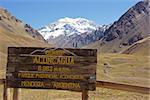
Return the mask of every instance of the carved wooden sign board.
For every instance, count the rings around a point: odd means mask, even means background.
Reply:
[[[6,72],[7,86],[11,88],[16,88],[45,89],[52,89],[69,90],[76,91],[89,90],[94,91],[96,87],[96,74],[97,54],[97,50],[93,49],[73,49],[65,48],[67,49],[57,48],[48,48],[28,47],[9,47],[8,50],[8,57],[7,68]]]

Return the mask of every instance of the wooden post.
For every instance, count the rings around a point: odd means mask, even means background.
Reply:
[[[4,86],[3,90],[4,88],[3,93],[3,98],[4,100],[8,100],[7,95],[7,89],[6,80],[3,80],[4,84]]]
[[[13,91],[13,100],[18,100],[18,88],[14,88]]]
[[[83,90],[82,93],[82,100],[88,100],[88,90]]]

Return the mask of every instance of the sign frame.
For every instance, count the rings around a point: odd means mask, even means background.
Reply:
[[[96,88],[96,74],[97,54],[97,50],[95,49],[82,49],[62,48],[49,48],[29,47],[8,47],[8,60],[6,74],[6,82],[8,87],[13,88],[20,88],[41,89],[51,89],[66,90],[77,91],[81,92],[83,90],[89,90],[94,91]],[[47,86],[45,85],[39,85],[40,83],[36,83],[36,81],[40,82],[44,82],[42,83],[41,84],[48,84]],[[24,84],[29,84],[25,86],[20,84]]]

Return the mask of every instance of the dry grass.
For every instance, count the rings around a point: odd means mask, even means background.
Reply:
[[[81,100],[81,93],[79,92],[64,91],[58,90],[39,90],[31,89],[33,90],[29,89],[20,89],[19,92],[19,100]],[[132,92],[123,91],[119,90],[106,89],[102,88],[97,88],[97,90],[95,91],[90,91],[89,94],[89,100],[149,100],[149,95],[143,94]],[[2,100],[2,84],[0,87],[0,92],[1,92],[0,96],[0,100]],[[9,99],[12,100],[12,91],[14,90],[10,89],[12,90],[8,90],[11,92],[10,95]]]
[[[99,53],[98,55],[97,74],[97,80],[103,80],[108,81],[121,83],[132,84],[142,86],[149,86],[149,74],[150,68],[148,58],[148,56],[139,56],[123,54],[112,54],[106,53],[108,54],[103,53]],[[0,78],[5,78],[5,73],[7,58],[7,47],[10,46],[38,46],[46,46],[44,47],[50,46],[40,41],[30,37],[27,35],[22,35],[18,34],[10,33],[6,30],[0,29]],[[54,90],[37,90],[25,89],[21,89],[21,91],[19,95],[20,99],[21,100],[81,100],[81,93],[75,92],[66,91]],[[149,99],[148,95],[138,93],[122,91],[118,90],[107,89],[97,88],[97,90],[89,93],[89,100],[147,100]],[[0,85],[0,100],[2,100],[3,87],[4,86]],[[108,65],[104,67],[104,63]],[[11,92],[12,94],[12,89]]]
[[[11,32],[8,30],[4,29],[0,27],[0,78],[4,78],[5,77],[4,75],[6,67],[7,59],[7,48],[9,47],[13,47],[11,46],[16,47],[52,47],[51,45],[47,44],[40,40],[38,40],[34,38],[33,38],[26,33],[18,34]]]
[[[149,72],[150,72],[149,60],[149,56],[138,56],[134,55],[120,54],[112,54],[100,53],[98,57],[97,75],[97,79],[100,80],[104,80],[108,81],[121,83],[142,86],[150,87],[150,76]],[[106,67],[104,64],[104,63],[108,65]]]
[[[149,55],[150,53],[149,51],[150,47],[150,36],[148,37],[143,39],[133,44],[128,48],[121,53],[127,54],[131,54],[140,55]]]
[[[102,80],[116,82],[128,84],[132,84],[142,86],[149,86],[148,80],[149,78],[149,73],[148,73],[150,69],[148,65],[148,57],[146,56],[139,56],[123,54],[110,54],[106,53],[108,54],[100,54],[98,55],[97,74],[97,80]],[[56,90],[46,90],[38,89],[40,90],[34,89],[20,89],[19,97],[20,99],[18,100],[81,100],[81,93],[79,92],[75,92]],[[139,93],[123,91],[121,90],[117,90],[101,88],[97,88],[96,91],[90,91],[89,94],[89,100],[149,100],[149,95]],[[106,68],[104,67],[104,63],[106,63],[112,68]],[[2,93],[2,85],[0,88],[0,93]],[[104,73],[104,69],[107,69],[106,73]],[[0,98],[2,98],[2,94],[0,94]],[[11,94],[12,96],[12,91],[14,90],[11,90]]]

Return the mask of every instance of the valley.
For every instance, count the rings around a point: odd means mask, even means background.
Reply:
[[[142,1],[134,5],[117,20],[113,23],[109,25],[98,25],[92,21],[88,20],[84,18],[70,18],[66,17],[59,20],[46,26],[44,26],[36,30],[32,28],[29,24],[26,24],[12,15],[4,8],[0,8],[0,79],[5,78],[6,69],[7,63],[7,47],[46,47],[73,48],[96,49],[98,50],[97,57],[97,65],[96,80],[106,81],[111,82],[132,85],[146,87],[150,87],[150,58],[149,54],[150,46],[150,38],[149,22],[149,11],[150,13],[148,2]],[[67,100],[81,100],[81,93],[77,92],[63,91],[59,90],[27,89],[19,89],[20,93],[19,96],[20,100]],[[133,92],[124,91],[112,89],[101,88],[97,87],[96,91],[89,91],[89,100],[128,100],[148,100],[150,97],[148,94],[144,94]],[[0,100],[2,99],[3,86],[0,84]],[[10,95],[12,96],[13,89],[10,89]],[[38,63],[40,63],[40,59]]]

